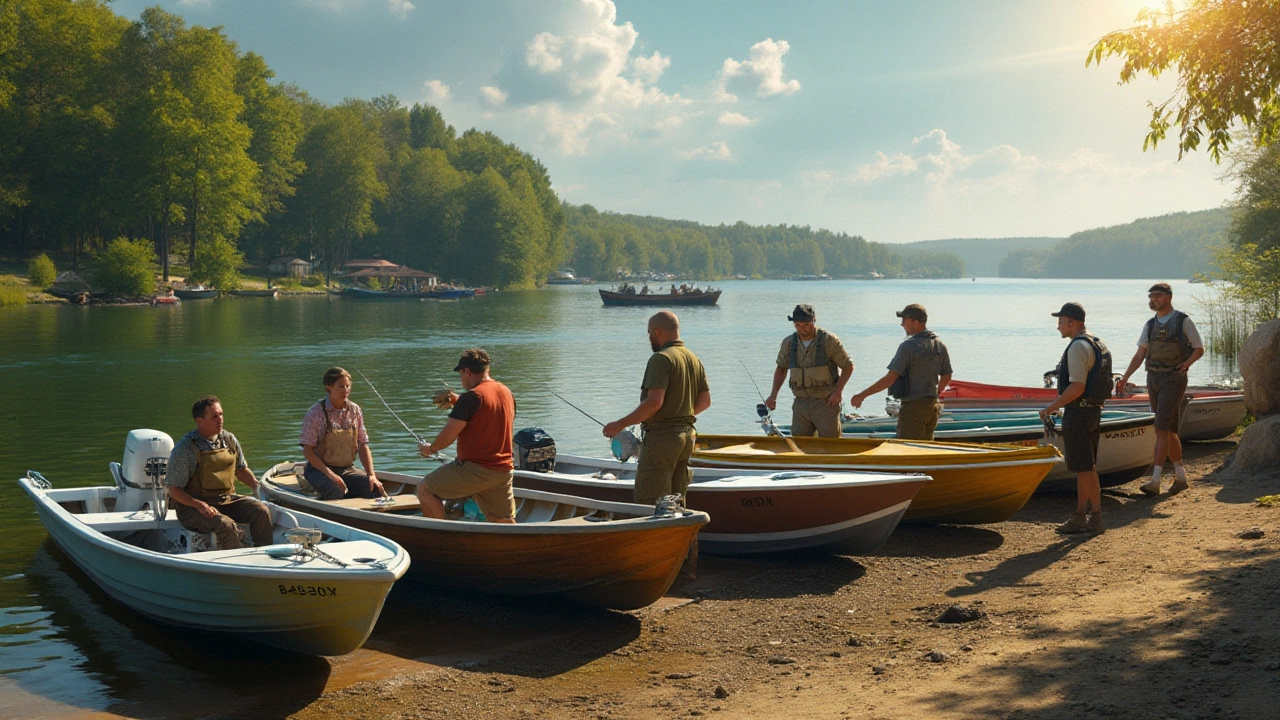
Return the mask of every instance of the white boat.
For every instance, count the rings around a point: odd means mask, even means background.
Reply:
[[[187,629],[228,633],[302,654],[341,655],[359,648],[371,633],[390,588],[409,566],[408,554],[399,545],[371,533],[270,504],[276,543],[269,546],[219,550],[212,536],[184,530],[164,500],[164,466],[173,444],[170,436],[154,430],[135,430],[128,435],[124,464],[109,464],[117,485],[56,489],[35,470],[18,481],[33,501],[44,526],[63,552],[112,598],[131,609],[158,622]]]

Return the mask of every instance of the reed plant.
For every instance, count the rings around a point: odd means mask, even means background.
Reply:
[[[0,276],[0,307],[9,306],[25,305],[28,301],[28,287],[17,278],[13,276],[5,275],[7,276]]]

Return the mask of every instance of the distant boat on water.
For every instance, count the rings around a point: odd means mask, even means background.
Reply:
[[[792,281],[818,281],[831,280],[832,278],[826,274],[819,274],[815,275],[795,275],[788,278]]]
[[[547,281],[547,285],[576,285],[583,284],[583,281],[576,277],[572,270],[562,270],[555,273],[550,276]]]
[[[647,293],[647,286],[637,293],[633,285],[624,284],[622,288],[615,290],[602,289],[598,291],[605,306],[711,306],[716,304],[722,291],[712,288],[662,293]]]

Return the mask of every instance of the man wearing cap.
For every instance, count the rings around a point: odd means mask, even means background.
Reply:
[[[1155,419],[1156,442],[1152,478],[1139,489],[1149,496],[1159,496],[1164,462],[1167,457],[1173,464],[1175,479],[1168,491],[1173,495],[1190,487],[1182,463],[1182,450],[1178,434],[1183,400],[1188,382],[1187,371],[1204,353],[1203,342],[1193,321],[1184,313],[1173,308],[1171,285],[1162,282],[1151,286],[1148,292],[1149,308],[1157,314],[1147,321],[1138,340],[1138,348],[1127,369],[1117,383],[1116,394],[1122,397],[1128,379],[1144,360],[1147,373],[1147,389]]]
[[[1077,507],[1075,513],[1055,530],[1060,534],[1104,532],[1101,507],[1101,491],[1096,462],[1100,433],[1100,418],[1104,402],[1111,394],[1111,355],[1103,342],[1086,331],[1084,309],[1079,303],[1067,302],[1059,311],[1050,315],[1058,318],[1058,329],[1062,337],[1070,339],[1057,368],[1057,385],[1059,396],[1038,414],[1046,423],[1059,408],[1063,410],[1061,433],[1067,469],[1077,474]]]
[[[452,407],[447,423],[433,441],[419,446],[419,454],[428,458],[458,440],[456,459],[428,474],[415,490],[424,515],[429,518],[445,519],[444,501],[472,497],[488,522],[515,523],[514,514],[512,438],[516,406],[508,387],[489,376],[490,357],[483,349],[469,349],[463,353],[455,368],[465,392],[461,395],[450,392],[448,402]]]
[[[795,332],[783,340],[777,358],[771,393],[764,403],[772,410],[776,410],[777,396],[784,380],[788,378],[793,395],[791,434],[797,436],[841,437],[840,409],[843,391],[855,367],[837,336],[815,326],[816,314],[810,304],[798,304],[788,318],[794,324]]]
[[[896,436],[900,439],[932,440],[941,411],[938,398],[952,379],[952,369],[947,348],[927,326],[927,312],[921,304],[909,304],[901,311],[895,313],[908,337],[900,344],[883,377],[861,392],[851,397],[850,402],[853,407],[860,407],[867,397],[888,388],[891,395],[902,399],[898,415]]]

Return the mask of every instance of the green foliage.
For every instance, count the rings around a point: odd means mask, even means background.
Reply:
[[[1218,254],[1217,261],[1220,278],[1225,281],[1217,289],[1228,297],[1232,298],[1253,311],[1259,320],[1267,320],[1280,316],[1280,246],[1263,250],[1253,243],[1244,243],[1236,247],[1223,248]]]
[[[382,289],[382,285],[378,278],[374,277],[370,277],[367,283],[367,287],[371,290],[378,290]]]
[[[1276,38],[1280,36],[1280,3],[1254,0],[1189,0],[1185,9],[1175,10],[1172,2],[1162,10],[1142,10],[1134,27],[1106,35],[1090,50],[1085,64],[1100,63],[1113,55],[1124,59],[1119,81],[1126,84],[1143,75],[1155,77],[1174,70],[1178,77],[1175,92],[1163,102],[1151,104],[1152,117],[1143,148],[1154,148],[1177,123],[1179,156],[1196,149],[1207,135],[1209,154],[1217,161],[1233,142],[1232,127],[1241,123],[1259,146],[1269,144],[1280,132],[1280,55],[1276,51]]]
[[[18,279],[12,276],[0,276],[0,307],[23,305],[28,302],[28,298],[27,287],[22,284]]]
[[[904,277],[937,279],[946,278],[957,278],[965,275],[965,263],[960,257],[951,252],[931,251],[922,250],[913,252],[901,252]]]
[[[31,260],[28,266],[28,280],[34,288],[45,288],[53,284],[57,275],[56,267],[47,254],[42,253]]]
[[[202,284],[223,291],[233,290],[239,287],[240,274],[238,269],[245,264],[245,256],[237,250],[235,245],[227,240],[217,238],[212,240],[201,240],[197,246],[196,259],[191,268],[188,281]]]
[[[304,287],[315,288],[323,287],[325,284],[325,278],[323,274],[319,273],[314,273],[301,279],[300,285]]]
[[[999,264],[1011,253],[1018,250],[1047,250],[1064,238],[1038,237],[1016,237],[1014,238],[960,238],[920,241],[894,245],[895,250],[905,256],[909,252],[921,250],[952,253],[958,256],[964,263],[964,275],[979,277],[1000,277]]]
[[[1231,240],[1238,245],[1252,244],[1264,250],[1280,246],[1280,144],[1260,148],[1254,147],[1240,154],[1233,164],[1232,174],[1239,183],[1238,197],[1230,228]]]
[[[1048,250],[1011,253],[1000,265],[1000,277],[1089,278],[1191,278],[1210,264],[1215,250],[1226,244],[1231,211],[1219,209],[1188,213],[1175,213],[1155,218],[1141,219],[1128,224],[1090,230],[1073,234]]]
[[[156,265],[154,261],[155,249],[150,241],[143,239],[130,240],[122,237],[110,242],[97,258],[94,278],[96,285],[109,295],[116,296],[142,296],[154,293]]]

